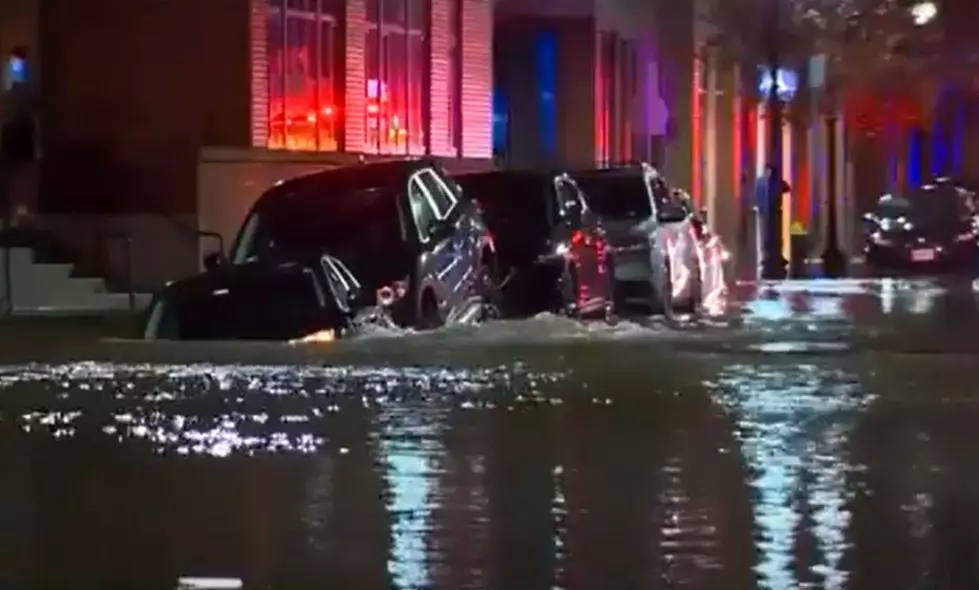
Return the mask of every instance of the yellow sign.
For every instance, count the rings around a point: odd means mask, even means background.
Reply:
[[[801,222],[797,221],[791,224],[790,231],[790,235],[804,235],[807,233],[804,226]]]

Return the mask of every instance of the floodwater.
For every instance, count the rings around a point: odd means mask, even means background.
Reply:
[[[971,284],[926,280],[816,281],[741,286],[729,315],[672,327],[624,322],[611,328],[544,317],[426,335],[378,334],[359,342],[307,347],[276,345],[145,345],[117,342],[0,368],[0,588],[79,589],[174,588],[181,575],[241,580],[246,588],[642,589],[863,588],[965,589],[979,587],[979,370],[979,294]]]

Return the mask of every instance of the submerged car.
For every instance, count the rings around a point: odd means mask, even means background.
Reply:
[[[208,267],[245,264],[258,260],[276,262],[302,260],[327,252],[344,261],[363,286],[366,299],[360,305],[386,305],[399,326],[426,329],[492,315],[496,303],[495,252],[493,242],[476,204],[463,196],[435,163],[423,159],[355,165],[326,171],[281,182],[260,197],[247,216],[227,259],[212,256],[205,261]]]
[[[251,340],[292,341],[328,335],[329,339],[340,338],[352,333],[362,292],[360,284],[339,259],[324,255],[317,264],[305,265],[293,262],[267,263],[256,261],[238,265],[226,265],[170,284],[158,293],[150,307],[143,335],[146,340]]]
[[[526,316],[545,311],[560,313],[579,318],[594,317],[610,319],[614,312],[613,302],[612,259],[600,221],[586,206],[578,186],[567,174],[532,171],[495,171],[454,177],[466,196],[477,200],[495,240],[500,275],[508,278],[503,289],[501,305],[505,316]]]
[[[701,302],[702,282],[701,256],[693,218],[683,203],[676,199],[660,174],[652,166],[644,165],[573,172],[572,176],[584,194],[586,206],[600,218],[615,260],[616,299],[626,305],[638,304],[669,316],[675,311],[695,311]]]
[[[905,196],[885,195],[879,199],[874,209],[864,216],[864,251],[868,263],[875,267],[906,270],[933,269],[937,267],[971,269],[979,257],[979,222],[974,205],[974,194],[952,183],[938,182],[924,185],[911,191]]]

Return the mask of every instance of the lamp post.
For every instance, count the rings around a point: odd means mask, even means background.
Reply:
[[[779,24],[780,18],[779,3],[783,0],[770,0],[767,27],[767,49],[768,73],[770,81],[766,98],[769,129],[769,164],[771,173],[768,181],[764,225],[763,256],[761,265],[762,277],[766,279],[785,279],[787,262],[782,256],[782,202],[784,180],[782,166],[782,133],[783,117],[780,93],[781,87],[779,76],[781,59],[779,43],[780,28]]]
[[[827,232],[824,250],[821,257],[824,273],[827,277],[836,278],[843,276],[846,271],[846,258],[839,246],[838,216],[837,211],[838,195],[836,178],[842,171],[837,170],[837,158],[838,140],[837,115],[832,115],[826,119],[827,129],[827,144],[830,150],[827,175],[830,180],[828,187],[827,212]]]

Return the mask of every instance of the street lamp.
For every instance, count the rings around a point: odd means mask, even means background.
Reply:
[[[935,2],[929,1],[923,1],[915,4],[910,8],[910,13],[913,23],[917,26],[923,26],[932,22],[938,15],[938,8]]]
[[[785,278],[787,261],[781,256],[782,197],[784,184],[782,165],[782,129],[783,119],[781,90],[785,90],[778,75],[781,71],[780,24],[781,17],[779,4],[783,0],[769,0],[767,40],[768,75],[771,81],[766,85],[768,91],[766,96],[769,131],[769,169],[770,173],[766,194],[765,212],[763,216],[764,234],[761,268],[763,277],[767,279],[778,279]]]

